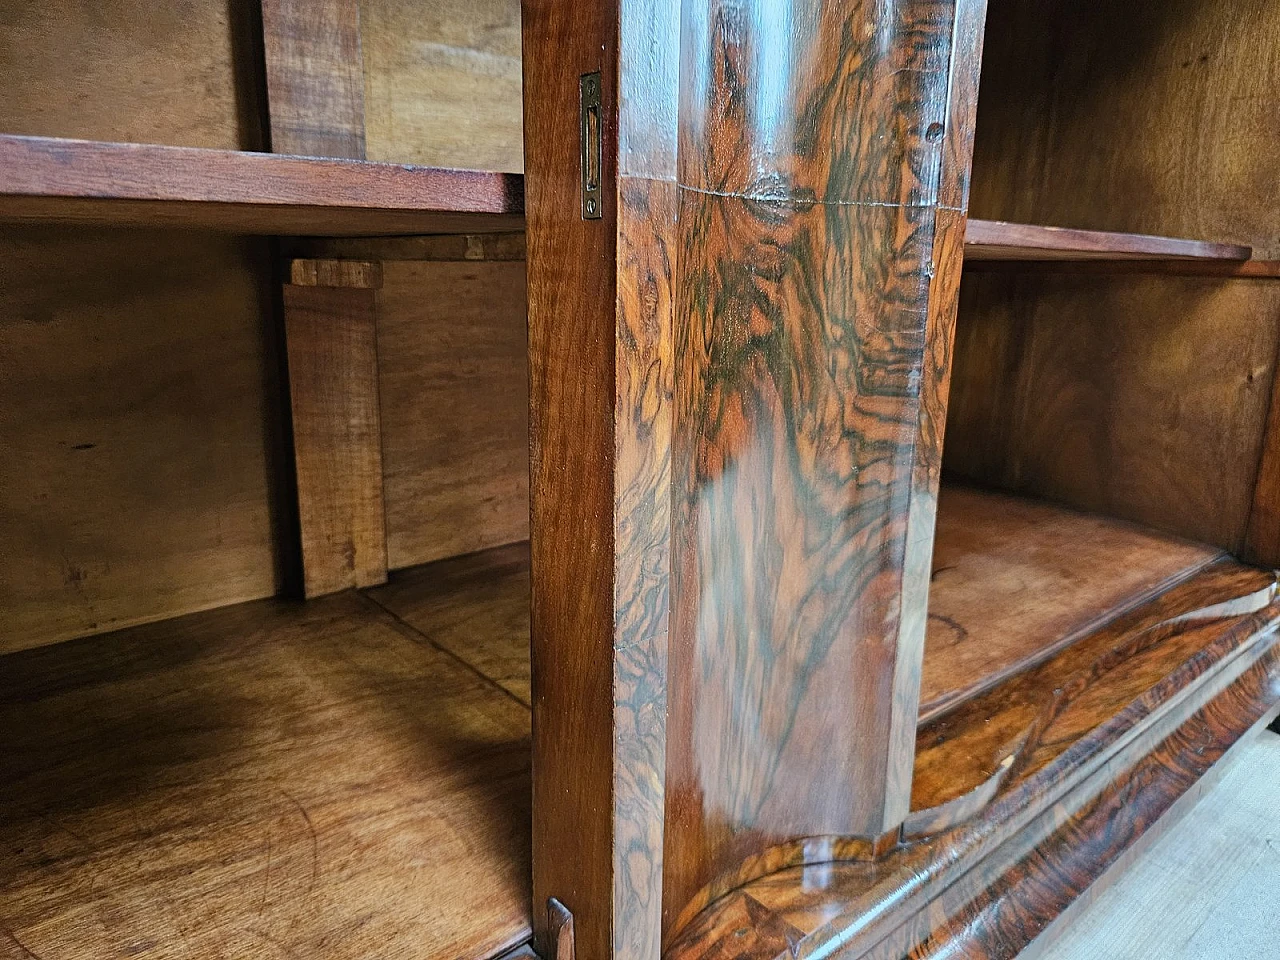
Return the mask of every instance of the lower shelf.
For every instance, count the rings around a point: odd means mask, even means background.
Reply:
[[[521,700],[430,640],[435,631],[461,647],[469,629],[527,659],[527,625],[491,619],[491,583],[482,569],[454,571],[448,608],[418,610],[416,630],[369,598],[352,592],[305,604],[254,603],[13,655],[0,660],[0,956],[185,958],[298,956],[320,958],[486,958],[529,937],[529,711]],[[401,587],[400,602],[411,603],[414,591]]]

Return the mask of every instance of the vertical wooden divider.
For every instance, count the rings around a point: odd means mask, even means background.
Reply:
[[[365,159],[364,77],[360,27],[359,0],[261,0],[272,148],[275,153]]]
[[[283,300],[294,437],[304,588],[307,597],[384,582],[388,576],[377,365],[377,288],[382,284],[380,263],[338,260],[294,260]],[[358,0],[261,0],[272,150],[277,153],[365,159],[364,82]]]
[[[534,899],[540,948],[551,950],[545,906],[553,897],[573,914],[578,957],[658,960],[662,945],[703,905],[738,882],[789,864],[876,856],[896,841],[909,801],[938,476],[965,221],[984,1],[872,3],[862,0],[597,0],[525,0],[523,6],[533,463]],[[600,72],[602,217],[585,219],[579,84]]]
[[[377,358],[377,290],[381,285],[381,264],[346,261],[294,260],[291,283],[284,288],[286,338],[298,489],[305,596],[313,597],[353,587],[363,587],[386,582],[387,562]]]

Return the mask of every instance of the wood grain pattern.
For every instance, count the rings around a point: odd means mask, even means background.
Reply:
[[[762,852],[793,841],[798,855],[814,837],[857,836],[873,842],[906,816],[925,624],[923,610],[946,393],[945,374],[963,234],[964,149],[974,106],[964,78],[982,35],[953,4],[806,3],[768,9],[712,2],[684,20],[681,85],[698,93],[682,101],[680,121],[681,194],[676,343],[671,690],[668,726],[664,936],[688,904]]]
[[[1223,563],[1131,615],[1124,627],[1096,638],[1097,661],[1080,654],[1079,644],[1058,656],[1076,659],[1078,674],[1046,670],[1027,692],[1034,703],[1048,703],[1065,682],[1074,692],[1069,704],[1042,733],[1036,762],[1021,768],[977,816],[938,835],[903,846],[877,864],[828,863],[778,872],[731,893],[694,920],[667,954],[676,960],[729,955],[740,958],[804,957],[1013,956],[1101,870],[1114,861],[1245,732],[1280,704],[1275,626],[1280,618],[1273,575]],[[960,762],[973,746],[951,736],[970,733],[994,766],[1009,735],[1001,726],[1004,710],[1025,710],[1025,696],[989,694],[995,712],[976,712],[938,739],[935,725],[921,731],[921,745],[933,744],[939,777],[916,802],[944,801],[965,788],[944,776],[944,756]],[[1261,585],[1265,593],[1248,608],[1203,621],[1184,616],[1234,597],[1251,596]],[[989,901],[997,903],[998,921],[982,913]]]
[[[1137,260],[1219,260],[1243,262],[1251,259],[1252,249],[1246,246],[1138,234],[1094,231],[971,219],[966,227],[965,256],[967,261],[998,260],[1033,261],[1037,260],[1064,261],[1098,260],[1113,261]]]
[[[524,232],[504,233],[437,235],[402,237],[308,237],[293,239],[289,244],[290,253],[298,257],[343,258],[365,260],[480,261],[524,261],[526,257],[526,238]]]
[[[519,227],[523,210],[523,183],[520,177],[477,172],[227,151],[0,135],[0,220],[191,227],[240,233],[349,235],[509,231]]]
[[[370,159],[516,173],[523,172],[520,0],[359,0],[365,68],[366,140]]]
[[[1045,6],[1013,0],[992,0],[974,167],[973,215],[996,220],[1209,239],[1252,246],[1260,259],[1280,257],[1280,237],[1274,226],[1280,206],[1280,184],[1267,148],[1280,134],[1280,111],[1275,110],[1275,73],[1258,51],[1272,49],[1280,36],[1280,10],[1266,0],[1244,0],[1229,7],[1192,0],[1139,0],[1115,11],[1101,4]]]
[[[384,283],[379,295],[378,346],[388,556],[391,568],[400,568],[524,540],[529,538],[529,416],[525,268],[521,262],[387,262],[383,263]]]
[[[0,649],[8,651],[271,595],[282,585],[284,523],[278,511],[288,481],[272,451],[284,440],[272,427],[283,422],[274,354],[266,249],[258,242],[173,232],[91,231],[28,227],[7,229],[0,237],[0,500]]]
[[[1138,605],[1162,593],[1222,555],[1220,551],[1092,515],[1078,513],[1045,503],[944,485],[939,504],[928,613],[929,619],[921,694],[921,722],[926,722],[1005,678],[1030,667]]]
[[[673,181],[678,5],[629,2],[583,5],[555,0],[525,0],[523,11],[529,230],[534,749],[534,902],[557,898],[573,914],[577,956],[590,960],[613,957],[655,960],[660,954],[670,506],[671,344],[676,194]],[[602,79],[602,219],[581,220],[578,91],[580,75],[598,71]],[[543,926],[537,931],[544,954],[553,950],[552,931]]]
[[[378,391],[377,290],[358,286],[288,285],[284,286],[284,307],[304,589],[307,598],[385,582],[387,575],[387,549],[383,486],[382,442]]]
[[[306,156],[365,159],[364,70],[361,48],[360,3],[355,0],[263,0],[261,5],[272,152]]]
[[[1272,395],[1262,443],[1262,449],[1257,476],[1254,485],[1246,537],[1242,552],[1243,556],[1254,562],[1280,568],[1280,378],[1273,376]]]
[[[528,712],[502,691],[418,638],[356,593],[300,605],[267,600],[5,658],[0,693],[0,955],[65,960],[84,957],[196,958],[289,955],[331,958],[445,956],[483,960],[528,937]],[[482,607],[485,598],[460,579],[455,604]]]
[[[518,543],[394,573],[386,585],[367,591],[366,595],[416,631],[426,640],[444,650],[495,683],[528,707],[531,703],[529,632],[529,544]]]
[[[1280,292],[1271,281],[1161,276],[1062,275],[1027,273],[968,273],[962,294],[945,467],[955,478],[1056,500],[1080,509],[1121,518],[1237,552],[1244,543],[1276,361]]]
[[[252,0],[168,0],[159,4],[143,0],[50,0],[39,3],[6,3],[0,10],[0,78],[5,92],[0,101],[0,131],[17,134],[230,149],[263,149],[261,80],[255,67],[261,36]]]

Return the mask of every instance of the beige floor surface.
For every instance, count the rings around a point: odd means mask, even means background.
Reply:
[[[1100,895],[1042,957],[1046,960],[1280,960],[1280,735],[1266,731],[1231,760],[1222,780],[1176,825],[1132,866],[1114,886]]]

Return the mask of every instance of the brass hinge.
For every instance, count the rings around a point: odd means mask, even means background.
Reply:
[[[602,165],[601,94],[601,75],[599,71],[581,76],[580,81],[581,190],[583,219],[600,219],[602,215],[601,169]]]

